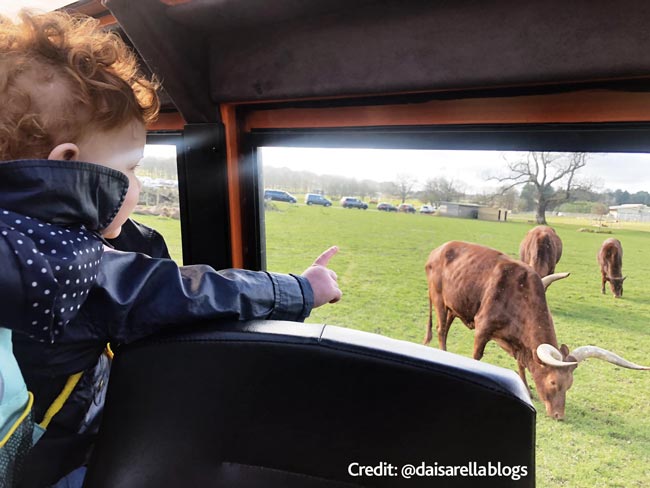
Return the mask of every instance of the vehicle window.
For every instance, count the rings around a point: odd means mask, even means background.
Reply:
[[[525,175],[515,172],[528,165],[532,153],[509,151],[442,151],[265,147],[260,150],[264,187],[282,188],[298,198],[295,205],[275,200],[265,207],[265,242],[267,269],[291,272],[305,266],[326,247],[335,244],[341,249],[332,264],[339,275],[345,298],[338,306],[314,310],[308,321],[340,324],[421,343],[428,314],[424,265],[430,252],[445,241],[458,240],[476,242],[518,258],[520,244],[528,230],[537,225],[539,197],[532,183],[525,183]],[[600,244],[610,236],[628,243],[625,251],[640,269],[650,270],[650,261],[643,259],[643,248],[650,243],[650,178],[646,177],[650,156],[646,154],[594,153],[540,153],[553,169],[570,164],[573,158],[584,158],[574,176],[569,195],[565,195],[566,178],[551,183],[543,212],[548,224],[556,228],[565,243],[565,252],[556,269],[571,272],[573,276],[549,290],[557,328],[570,335],[566,340],[575,345],[585,341],[583,333],[567,325],[576,322],[566,303],[567,297],[581,297],[585,286],[590,286],[592,292],[583,307],[601,306],[602,293],[596,256]],[[472,333],[459,323],[454,325],[449,340],[458,341],[456,352],[472,356]],[[633,290],[629,284],[624,293],[638,294],[646,317],[650,316],[650,301],[643,298],[644,289]],[[315,194],[331,200],[331,207],[306,203]],[[511,367],[511,358],[496,348],[494,356],[502,356],[502,366]],[[368,205],[365,211],[353,206],[358,201]]]
[[[138,205],[132,217],[139,222],[155,229],[163,235],[167,244],[171,257],[180,264],[182,264],[182,249],[178,184],[177,159],[177,149],[175,145],[149,143],[145,146],[144,157],[136,171],[142,186]]]

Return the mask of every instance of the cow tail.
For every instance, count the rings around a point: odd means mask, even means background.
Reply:
[[[425,330],[425,337],[423,343],[424,345],[428,345],[431,342],[432,338],[432,309],[433,309],[431,297],[429,293],[429,315],[428,322],[427,326]]]

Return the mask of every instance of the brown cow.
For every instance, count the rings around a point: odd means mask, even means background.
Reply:
[[[493,249],[472,243],[453,241],[444,244],[431,252],[425,267],[428,280],[430,304],[429,319],[423,344],[428,344],[432,337],[432,305],[436,308],[438,337],[441,350],[446,350],[446,339],[452,321],[458,316],[468,328],[475,329],[473,357],[478,360],[482,358],[487,341],[493,340],[517,360],[520,376],[526,385],[525,369],[529,370],[536,385],[540,399],[544,402],[548,415],[556,419],[564,419],[566,391],[572,386],[573,372],[579,362],[588,357],[598,357],[627,368],[638,369],[650,369],[630,363],[608,351],[590,346],[581,347],[570,353],[566,346],[558,347],[553,321],[545,298],[545,287],[553,281],[566,277],[566,273],[553,275],[542,278],[529,266]]]
[[[598,261],[600,266],[602,277],[602,286],[601,291],[605,295],[605,283],[609,281],[611,290],[615,298],[620,298],[623,294],[623,281],[627,278],[622,275],[622,258],[623,254],[621,242],[617,239],[613,238],[609,238],[604,241],[598,253]]]
[[[535,227],[528,232],[520,245],[520,260],[531,266],[542,277],[553,274],[562,254],[562,242],[553,228],[541,225]]]

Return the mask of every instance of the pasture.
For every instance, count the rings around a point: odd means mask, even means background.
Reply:
[[[323,250],[336,243],[341,250],[331,263],[344,294],[341,302],[314,310],[308,321],[349,327],[421,344],[428,315],[428,303],[424,264],[431,250],[449,240],[465,240],[493,247],[517,258],[520,241],[533,224],[524,221],[503,223],[345,209],[335,206],[328,208],[277,203],[277,210],[266,212],[267,258],[270,271],[300,273]],[[566,420],[559,423],[546,417],[542,403],[534,399],[537,410],[537,484],[541,487],[616,487],[625,488],[650,486],[650,372],[627,370],[590,358],[575,370],[573,386],[567,394]],[[585,222],[549,218],[563,241],[564,252],[555,272],[571,271],[570,277],[551,286],[547,294],[559,341],[573,348],[588,344],[598,345],[618,353],[631,361],[648,365],[650,360],[650,232],[643,229],[612,229],[612,234],[576,232]],[[614,300],[610,292],[604,296],[600,294],[600,276],[595,254],[606,237],[615,237],[622,241],[624,251],[623,272],[628,276],[623,299]],[[448,351],[471,357],[473,334],[458,319],[451,327],[448,340]],[[483,360],[516,371],[516,362],[492,342],[487,346]],[[136,219],[155,227],[168,237],[172,248],[178,249],[178,234],[168,234],[178,222],[137,215]],[[405,397],[404,414],[408,416],[409,404]]]

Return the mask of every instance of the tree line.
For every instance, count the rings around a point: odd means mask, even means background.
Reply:
[[[423,203],[436,203],[453,201],[480,204],[524,212],[535,211],[537,223],[545,224],[547,211],[558,211],[601,214],[607,214],[609,206],[631,203],[650,204],[650,193],[643,191],[632,193],[621,189],[598,192],[590,181],[582,176],[580,170],[588,164],[589,153],[555,153],[530,151],[525,157],[514,160],[504,159],[504,166],[501,173],[488,177],[486,182],[496,182],[499,186],[498,190],[479,193],[466,192],[467,185],[460,181],[443,177],[437,177],[422,181],[415,176],[405,173],[396,175],[393,181],[378,182],[370,179],[359,179],[338,175],[320,175],[307,171],[299,171],[268,166],[263,168],[264,188],[274,188],[296,193],[320,193],[335,199],[345,196],[354,196],[362,199],[379,198],[387,200],[394,199],[404,202],[408,199],[416,199]],[[148,158],[142,166],[149,175],[157,177],[175,178],[176,162],[168,159]]]

